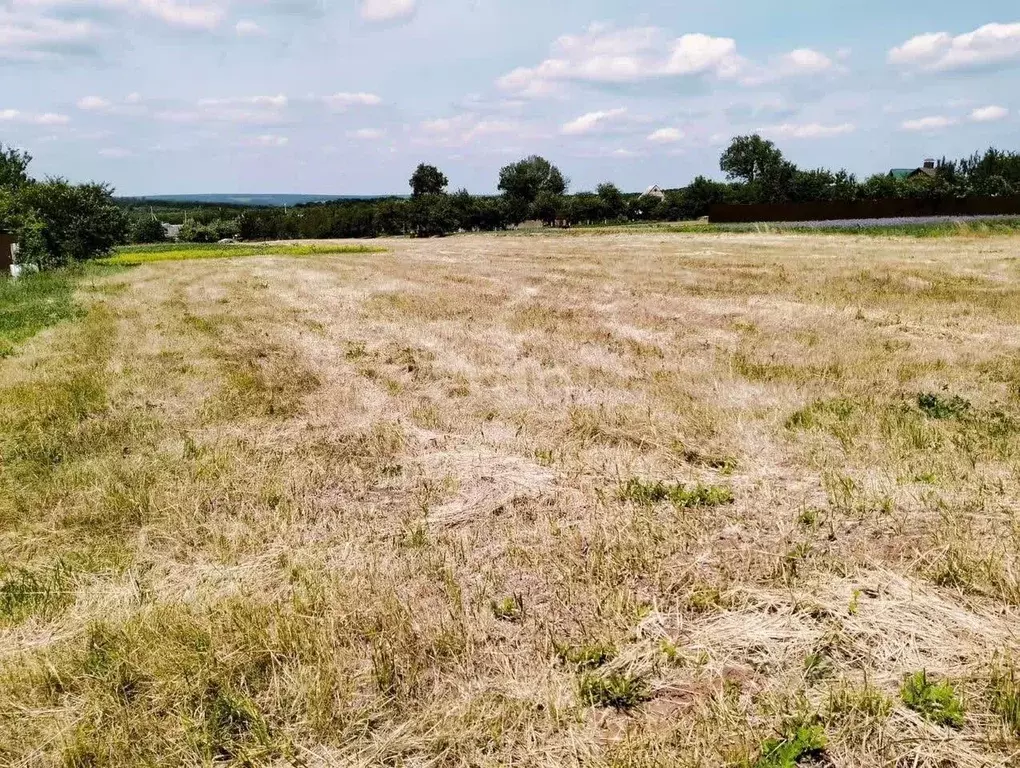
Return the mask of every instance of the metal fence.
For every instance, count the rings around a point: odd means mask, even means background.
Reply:
[[[1020,215],[1020,195],[1013,196],[928,199],[887,199],[847,202],[821,202],[737,205],[733,204],[719,204],[712,206],[709,212],[709,222],[719,223],[790,222],[942,216],[971,216]]]

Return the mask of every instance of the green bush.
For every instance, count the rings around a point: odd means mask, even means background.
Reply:
[[[901,691],[901,698],[908,707],[934,723],[960,729],[964,722],[964,707],[952,684],[947,681],[933,681],[928,678],[926,672],[922,670],[907,677]]]

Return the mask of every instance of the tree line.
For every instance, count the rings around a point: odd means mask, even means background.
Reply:
[[[788,203],[1011,195],[1020,193],[1020,154],[992,149],[958,160],[940,159],[931,174],[923,173],[904,179],[882,172],[861,180],[847,170],[801,169],[787,159],[773,142],[756,135],[735,137],[720,157],[720,169],[728,180],[719,182],[699,175],[685,187],[666,190],[662,197],[623,192],[611,182],[601,183],[595,190],[568,194],[569,180],[547,159],[535,155],[503,167],[499,174],[496,196],[475,196],[464,190],[448,193],[448,178],[437,166],[420,164],[409,179],[410,199],[347,200],[308,204],[289,209],[248,209],[237,220],[238,235],[244,239],[367,237],[394,235],[434,236],[459,231],[488,231],[512,228],[529,219],[549,225],[570,226],[648,221],[676,221],[703,218],[714,204]]]
[[[570,180],[549,160],[534,155],[504,166],[498,174],[497,195],[477,196],[463,190],[448,192],[449,178],[436,166],[421,163],[409,178],[410,196],[303,204],[289,209],[159,202],[159,217],[144,199],[114,200],[111,186],[100,183],[73,184],[58,176],[38,180],[29,176],[30,154],[0,144],[0,231],[12,232],[20,244],[19,261],[50,267],[93,258],[124,242],[159,242],[166,238],[162,221],[181,222],[180,239],[196,242],[212,242],[227,238],[258,240],[301,238],[355,238],[408,235],[427,237],[462,231],[506,230],[529,220],[562,226],[699,219],[718,203],[772,203],[1020,195],[1020,154],[993,149],[957,160],[941,159],[932,171],[901,179],[882,172],[861,181],[845,170],[801,169],[786,158],[774,143],[757,135],[735,137],[719,158],[726,182],[699,176],[684,187],[666,190],[661,196],[623,192],[609,181],[593,190],[568,194]]]

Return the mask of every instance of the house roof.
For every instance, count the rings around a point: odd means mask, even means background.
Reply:
[[[937,171],[935,168],[920,167],[918,168],[895,168],[890,170],[889,176],[898,180],[908,179],[919,175],[923,175],[929,177],[936,177]]]

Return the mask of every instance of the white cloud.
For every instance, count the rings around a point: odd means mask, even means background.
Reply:
[[[891,63],[908,68],[923,71],[948,71],[1020,60],[1020,22],[1007,24],[997,23],[988,24],[968,33],[953,36],[946,32],[931,33],[919,35],[890,50],[888,57]]]
[[[496,83],[500,88],[526,96],[544,96],[555,92],[559,84],[568,81],[580,81],[596,83],[632,83],[654,78],[710,75],[734,78],[744,64],[737,54],[735,40],[691,33],[671,40],[664,31],[655,27],[617,28],[602,24],[593,24],[581,35],[565,35],[556,40],[552,47],[552,56],[533,67],[520,67],[499,78]]]
[[[986,106],[988,107],[978,108],[973,110],[970,115],[970,120],[974,122],[992,122],[1005,119],[1009,114],[1009,110],[1000,106]]]
[[[133,155],[132,151],[119,147],[107,147],[99,150],[98,154],[104,158],[117,159],[127,158]]]
[[[107,99],[95,96],[87,96],[80,99],[76,102],[76,106],[80,109],[86,111],[103,111],[111,107],[111,102]]]
[[[782,55],[761,66],[747,64],[748,72],[739,79],[746,85],[757,85],[795,77],[816,76],[839,71],[840,69],[827,55],[809,48],[801,48]]]
[[[272,134],[264,134],[262,135],[246,137],[242,142],[246,146],[270,148],[276,148],[283,147],[289,144],[289,137]]]
[[[288,97],[283,94],[268,96],[254,96],[200,99],[197,103],[202,107],[247,106],[277,110],[285,108],[288,104]]]
[[[553,43],[551,56],[534,67],[520,67],[498,78],[497,85],[502,89],[531,97],[547,96],[556,92],[563,83],[573,81],[612,84],[639,82],[657,78],[704,77],[737,81],[745,85],[756,85],[790,77],[809,76],[842,71],[829,56],[809,48],[797,49],[760,65],[739,55],[735,39],[696,33],[673,38],[663,29],[656,27],[617,28],[604,24],[592,24],[582,34],[562,36]]]
[[[326,105],[335,110],[340,111],[353,107],[362,106],[377,106],[382,103],[382,99],[378,96],[374,94],[361,92],[339,92],[330,96],[326,96],[322,100]]]
[[[180,123],[222,122],[244,124],[274,124],[286,121],[285,111],[290,101],[285,94],[217,98],[202,98],[193,105],[182,109],[168,109],[155,113],[156,120]]]
[[[797,139],[812,139],[829,138],[848,134],[854,132],[857,128],[852,124],[848,123],[828,125],[817,123],[795,124],[791,122],[779,125],[762,128],[762,134],[778,138]]]
[[[955,118],[944,116],[929,116],[921,118],[904,121],[900,126],[901,130],[911,132],[931,132],[941,130],[954,125],[958,122]]]
[[[191,29],[210,30],[216,28],[225,16],[225,9],[219,5],[188,2],[178,2],[178,0],[12,0],[15,6],[38,10],[55,10],[61,13],[72,11],[82,13],[98,11],[122,11],[130,14],[150,17],[170,26]]]
[[[243,19],[237,22],[235,26],[235,34],[240,37],[251,37],[264,36],[266,33],[263,27],[253,20]]]
[[[423,121],[419,127],[424,136],[418,139],[418,143],[430,144],[449,147],[462,147],[474,143],[479,139],[489,136],[512,134],[519,134],[524,130],[520,123],[508,120],[483,119],[471,114],[462,114],[447,118],[440,118]]]
[[[590,112],[579,117],[561,126],[561,133],[568,135],[584,135],[593,133],[608,123],[626,114],[627,108],[616,108],[610,110]]]
[[[673,127],[667,127],[658,129],[648,136],[647,140],[654,143],[674,143],[682,141],[685,137],[685,133],[681,130]]]
[[[376,140],[381,138],[385,135],[383,131],[376,129],[365,128],[347,132],[349,138],[361,140]]]
[[[14,109],[2,109],[0,112],[0,122],[7,122],[37,125],[62,125],[66,124],[71,120],[68,116],[55,113],[29,113]]]
[[[362,19],[373,22],[388,22],[406,19],[413,15],[416,8],[416,0],[361,0],[360,13]]]
[[[142,96],[136,92],[132,92],[125,97],[125,103],[130,104],[139,104],[142,100]]]
[[[101,32],[92,22],[85,20],[68,20],[16,13],[0,8],[0,60],[44,60],[68,55],[93,53]]]

